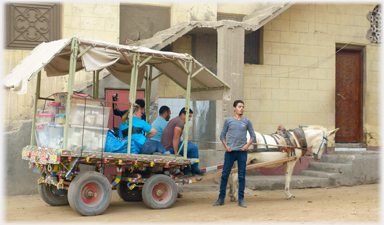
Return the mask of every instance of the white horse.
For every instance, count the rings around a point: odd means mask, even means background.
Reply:
[[[321,126],[313,125],[312,126],[302,127],[304,134],[307,146],[306,147],[307,151],[311,153],[314,160],[320,160],[323,152],[327,147],[328,141],[328,137],[335,134],[339,128],[337,128],[331,131],[327,132],[326,128]],[[266,148],[266,145],[259,145],[262,144],[269,144],[269,148],[272,152],[259,152],[248,153],[247,161],[247,165],[251,163],[258,163],[269,162],[282,159],[289,157],[288,156],[287,152],[273,152],[273,148],[275,151],[277,147],[270,147],[272,145],[276,145],[276,139],[280,145],[287,145],[282,139],[280,135],[280,141],[276,135],[274,139],[271,135],[263,135],[255,131],[257,144],[258,148]],[[285,166],[285,192],[288,201],[295,197],[290,193],[289,188],[292,174],[294,167],[296,163],[304,153],[306,152],[296,147],[294,150],[296,156],[296,160],[276,164],[264,167],[267,168],[271,168],[281,166],[283,163]],[[238,173],[234,173],[230,175],[228,182],[229,184],[229,191],[228,191],[231,201],[237,201],[238,197]],[[297,144],[297,147],[302,147],[299,142],[303,143],[303,141],[299,141],[293,132],[290,131],[294,139]],[[247,139],[248,141],[250,137],[248,132]]]

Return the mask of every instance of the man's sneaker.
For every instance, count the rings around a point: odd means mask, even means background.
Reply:
[[[247,208],[247,206],[244,202],[243,200],[239,200],[238,203],[238,205],[242,207]]]
[[[224,200],[222,199],[218,199],[216,203],[213,204],[213,206],[219,206],[224,205]]]
[[[162,154],[171,154],[170,151],[167,151]]]
[[[196,169],[192,169],[192,173],[195,174],[200,175],[205,173],[206,172],[198,168]]]

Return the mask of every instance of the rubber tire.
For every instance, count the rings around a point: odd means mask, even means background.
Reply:
[[[177,185],[176,185],[174,180],[167,176],[162,174],[157,174],[148,178],[143,187],[142,194],[143,200],[147,207],[154,209],[161,209],[170,208],[175,202],[177,198]],[[166,185],[169,189],[170,193],[170,197],[168,201],[163,203],[159,203],[153,198],[152,193],[153,190],[155,186],[160,183]]]
[[[109,180],[103,175],[97,172],[93,171],[87,171],[87,172],[80,174],[74,178],[69,187],[68,193],[68,197],[69,203],[73,210],[78,213],[85,216],[99,215],[105,211],[109,205],[111,201],[112,195],[112,189]],[[90,206],[85,203],[82,198],[82,190],[84,186],[93,183],[94,183],[96,188],[97,187],[101,189],[101,198],[96,206]]]
[[[68,191],[64,190],[57,190],[57,187],[53,185],[38,184],[38,190],[39,194],[43,201],[52,206],[62,206],[67,205],[69,204],[68,199]],[[58,193],[53,193],[56,192],[62,192],[66,193],[62,195],[58,195]]]
[[[138,187],[136,187],[132,190],[129,190],[129,189],[126,182],[120,182],[117,186],[117,192],[120,198],[128,202],[138,202],[143,201],[141,189],[140,191]],[[134,195],[138,192],[141,192],[137,195]]]

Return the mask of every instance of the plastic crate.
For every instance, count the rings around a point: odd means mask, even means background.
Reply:
[[[89,99],[93,99],[87,94],[74,93],[72,96],[75,97],[79,97],[82,99],[76,99],[72,98],[71,101],[71,103],[76,104],[85,104],[85,101],[87,105],[91,105],[100,106],[100,102],[96,101],[88,101]],[[65,106],[66,105],[67,97],[67,92],[60,92],[58,93],[54,93],[53,96],[55,100],[55,102],[60,102],[61,106]]]
[[[55,124],[59,124],[60,125],[65,124],[66,120],[66,115],[64,114],[56,114],[54,117]]]
[[[42,147],[48,147],[49,137],[49,123],[48,122],[44,123],[37,123],[36,126],[37,145],[37,146]]]
[[[72,125],[83,125],[88,126],[107,127],[108,123],[109,115],[111,107],[106,107],[89,105],[79,104],[73,104],[71,106],[69,119],[69,123]]]
[[[53,148],[60,149],[63,142],[64,136],[64,125],[52,124],[53,123],[49,124],[49,135],[48,146],[49,148]]]
[[[105,128],[90,126],[84,126],[73,125],[69,128],[68,137],[68,146],[70,150],[80,151],[81,150],[91,152],[100,152],[104,149],[107,135],[109,129]]]
[[[52,113],[38,113],[37,116],[37,121],[35,122],[40,123],[51,123],[53,122],[54,114]]]
[[[65,107],[64,106],[60,106],[58,107],[59,111],[59,114],[65,114]]]
[[[48,113],[58,114],[59,113],[59,109],[58,107],[60,106],[60,102],[49,102],[51,103],[47,103],[48,109]]]

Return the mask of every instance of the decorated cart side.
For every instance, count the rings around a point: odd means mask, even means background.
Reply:
[[[4,85],[19,94],[27,94],[27,82],[37,76],[34,109],[34,117],[30,144],[22,149],[22,159],[29,161],[30,168],[43,175],[37,182],[40,196],[44,201],[53,206],[69,204],[75,211],[83,215],[99,215],[110,205],[112,188],[116,188],[120,197],[126,201],[143,201],[149,208],[170,208],[177,199],[177,183],[190,183],[202,179],[191,176],[175,176],[176,169],[181,169],[198,161],[200,159],[187,159],[185,149],[183,157],[172,155],[144,155],[130,154],[132,126],[128,130],[127,154],[104,152],[107,130],[107,119],[110,109],[99,104],[109,102],[98,99],[99,73],[102,69],[106,69],[116,78],[130,86],[129,103],[117,102],[119,104],[128,104],[132,107],[135,101],[137,87],[146,81],[145,102],[150,103],[151,83],[161,75],[167,76],[186,91],[186,116],[184,136],[188,137],[189,123],[188,118],[191,95],[195,99],[213,100],[222,98],[222,93],[230,87],[188,54],[157,51],[141,47],[127,46],[73,37],[39,45],[3,79]],[[40,96],[41,72],[43,67],[48,77],[68,75],[68,92],[54,95],[54,99]],[[93,71],[93,99],[86,96],[73,94],[75,72],[82,70]],[[49,113],[36,114],[38,99],[48,101]],[[80,172],[80,164],[95,165],[95,171]],[[106,177],[104,172],[107,167],[116,168],[116,175]],[[61,131],[61,141],[53,140],[52,132],[57,136],[58,127]],[[98,121],[96,117],[86,117],[86,112],[101,116]],[[146,112],[148,116],[150,104],[146,104]],[[182,144],[187,148],[187,137]],[[155,68],[159,74],[153,75]],[[132,109],[128,115],[132,118]],[[92,134],[93,139],[86,139]],[[50,112],[52,107],[55,113]],[[47,129],[44,133],[41,129]]]

